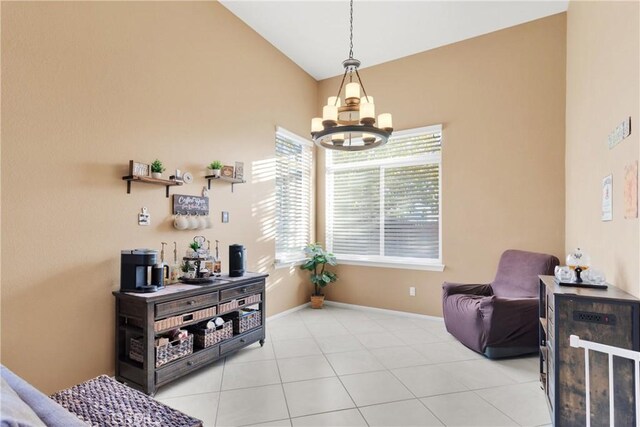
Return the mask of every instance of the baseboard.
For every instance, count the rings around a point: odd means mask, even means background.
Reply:
[[[308,302],[292,308],[275,314],[267,317],[267,321],[272,321],[305,308],[305,307],[309,306],[310,302]]]
[[[361,311],[365,311],[382,313],[392,315],[423,319],[427,320],[438,321],[442,322],[444,318],[440,317],[427,315],[415,313],[400,311],[378,308],[358,305],[339,302],[333,301],[325,300],[324,304],[326,305],[339,307],[352,309]]]

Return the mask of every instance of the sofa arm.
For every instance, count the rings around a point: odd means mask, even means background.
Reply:
[[[501,298],[493,296],[480,301],[480,309],[484,330],[487,336],[487,346],[497,347],[506,346],[537,346],[538,336],[539,299],[535,298]]]
[[[454,283],[444,282],[442,286],[443,292],[443,298],[444,298],[450,295],[461,294],[467,294],[483,296],[491,296],[493,293],[490,284],[460,284]]]

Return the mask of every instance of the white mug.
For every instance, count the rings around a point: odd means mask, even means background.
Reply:
[[[193,230],[198,228],[199,224],[198,218],[195,216],[190,216],[188,218],[188,222],[189,226],[188,228]]]
[[[206,228],[210,229],[211,228],[213,227],[213,221],[211,217],[212,216],[207,215],[205,218],[206,222]]]
[[[174,227],[179,230],[183,230],[187,229],[188,225],[188,223],[187,218],[186,218],[180,214],[175,215],[174,223]]]
[[[199,224],[199,229],[203,229],[207,228],[207,217],[203,216],[199,216],[198,218]]]

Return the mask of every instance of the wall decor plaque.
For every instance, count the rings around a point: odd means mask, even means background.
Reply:
[[[242,162],[235,162],[235,166],[234,177],[237,179],[243,179],[244,177],[244,163]]]
[[[209,197],[204,197],[188,195],[182,195],[176,194],[172,196],[173,198],[173,214],[209,215]]]
[[[149,177],[151,169],[150,164],[147,164],[130,160],[129,165],[129,175],[132,176]]]
[[[602,202],[601,221],[610,221],[613,219],[612,206],[612,190],[613,186],[612,181],[612,175],[610,174],[603,179],[602,184]]]

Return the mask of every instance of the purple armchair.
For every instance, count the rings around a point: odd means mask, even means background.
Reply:
[[[492,359],[514,356],[537,352],[539,348],[538,339],[538,275],[554,274],[554,269],[560,262],[555,256],[516,250],[507,250],[502,254],[494,281],[490,284],[457,284],[444,282],[443,287],[443,312],[445,324],[448,331],[467,347]]]

